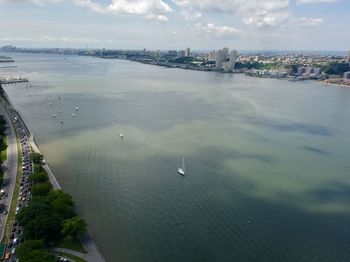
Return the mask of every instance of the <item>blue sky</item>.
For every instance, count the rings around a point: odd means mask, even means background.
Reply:
[[[183,49],[187,47],[198,50],[207,50],[220,48],[226,46],[240,50],[256,49],[325,50],[350,50],[350,0],[0,0],[0,45],[11,44],[22,47],[76,47],[128,49]]]

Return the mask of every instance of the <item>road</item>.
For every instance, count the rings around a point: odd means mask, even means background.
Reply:
[[[18,152],[16,136],[15,131],[10,118],[6,110],[0,104],[0,112],[5,118],[8,126],[7,133],[7,140],[8,144],[7,153],[7,159],[3,165],[4,169],[4,181],[6,185],[3,185],[2,189],[3,189],[8,193],[8,197],[2,197],[1,203],[5,204],[7,212],[10,208],[16,182],[17,171],[18,167]],[[4,233],[5,228],[8,215],[0,214],[0,239],[2,240]]]

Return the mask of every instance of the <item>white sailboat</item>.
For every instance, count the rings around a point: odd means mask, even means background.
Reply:
[[[185,163],[184,156],[182,162],[182,167],[180,168],[178,168],[178,173],[181,175],[185,175]]]

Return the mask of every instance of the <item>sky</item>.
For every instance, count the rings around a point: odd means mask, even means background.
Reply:
[[[239,50],[337,50],[341,51],[350,50],[350,0],[0,0],[0,45],[15,45],[19,47],[54,47],[91,48],[167,50],[172,49],[180,50],[189,47],[193,50],[212,50],[221,48],[225,46]]]

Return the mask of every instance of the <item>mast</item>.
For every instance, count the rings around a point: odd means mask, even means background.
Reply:
[[[185,174],[185,163],[184,158],[183,156],[182,168]]]

